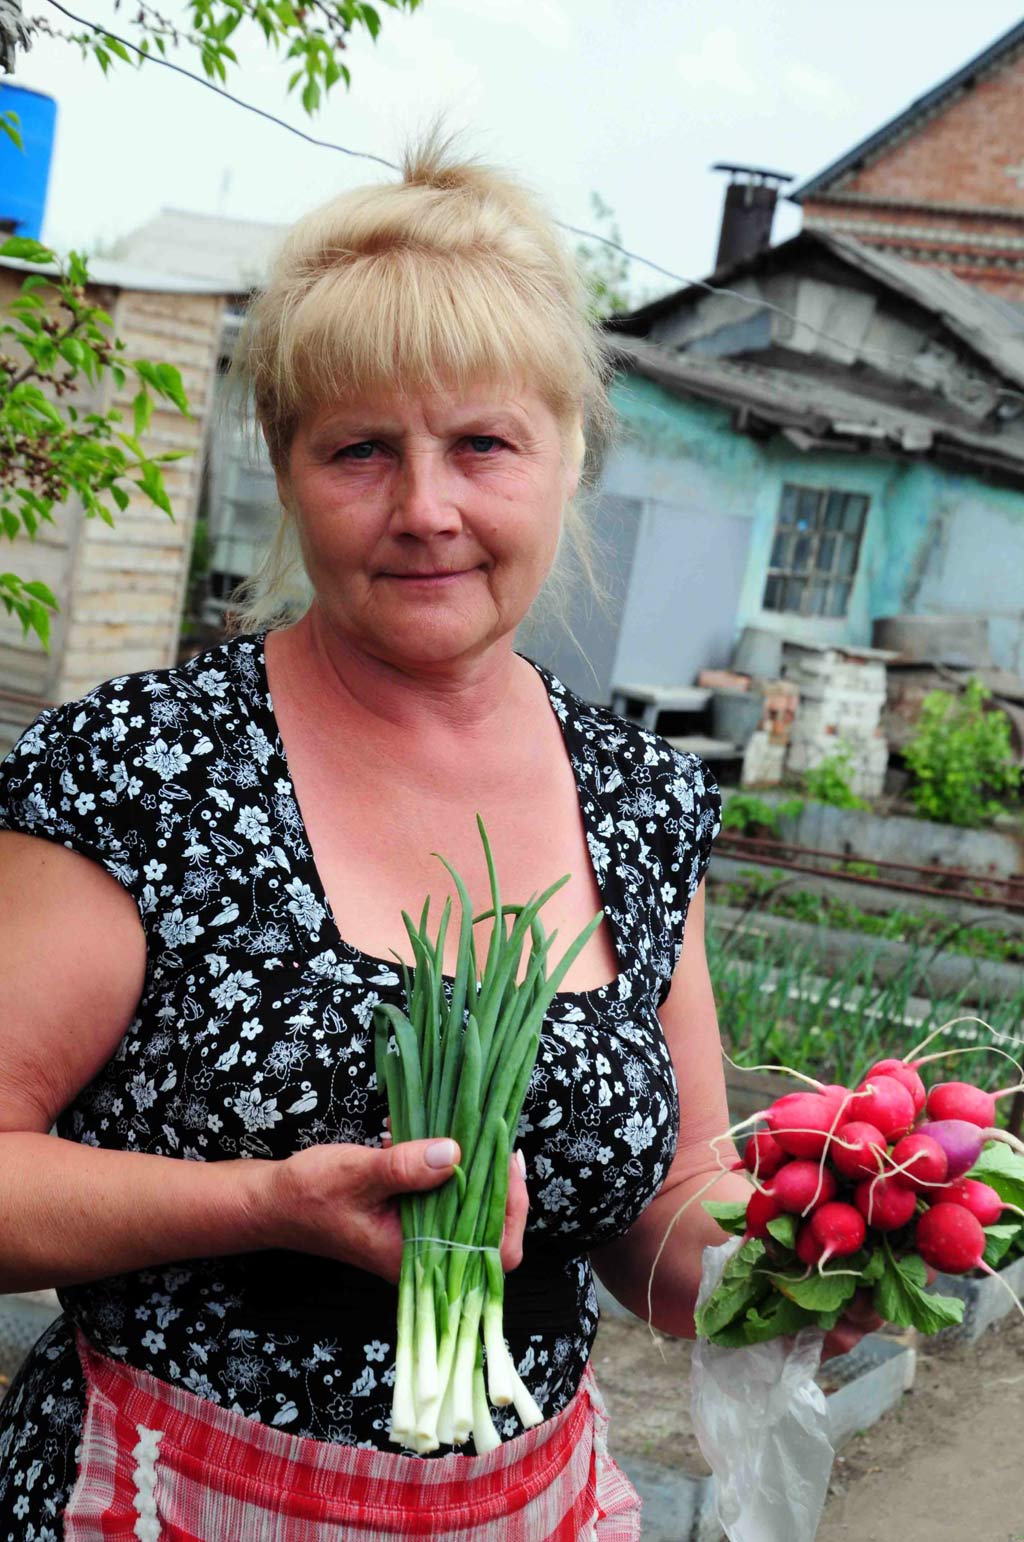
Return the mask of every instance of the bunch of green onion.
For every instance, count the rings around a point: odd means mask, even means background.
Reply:
[[[421,1454],[472,1439],[480,1455],[501,1443],[487,1405],[514,1406],[525,1428],[540,1423],[543,1416],[515,1369],[503,1333],[504,1274],[499,1260],[508,1188],[510,1150],[537,1055],[544,1016],[564,976],[603,918],[599,911],[548,975],[548,958],[556,933],[546,934],[538,912],[568,880],[568,874],[523,905],[502,905],[492,853],[482,821],[477,817],[490,880],[492,907],[475,917],[462,877],[441,857],[456,886],[461,912],[456,971],[449,995],[441,963],[453,905],[447,900],[434,940],[428,932],[430,898],[423,906],[419,926],[403,911],[414,959],[412,973],[403,965],[407,1011],[383,1004],[374,1012],[377,1084],[386,1091],[394,1142],[449,1136],[459,1144],[461,1160],[451,1180],[428,1194],[403,1196],[401,1207],[404,1244],[400,1274],[395,1378],[390,1439]],[[478,969],[473,927],[490,919],[494,922],[482,973]]]

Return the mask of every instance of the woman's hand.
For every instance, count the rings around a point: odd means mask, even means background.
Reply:
[[[454,1140],[438,1139],[389,1144],[382,1149],[347,1143],[316,1145],[266,1167],[254,1202],[262,1208],[262,1221],[256,1221],[265,1247],[295,1250],[333,1258],[398,1283],[402,1246],[399,1196],[436,1189],[451,1177],[460,1152]],[[501,1251],[502,1267],[507,1271],[519,1266],[529,1201],[519,1158],[510,1159],[508,1197]]]
[[[872,1292],[868,1290],[858,1290],[854,1294],[846,1310],[833,1329],[826,1333],[822,1355],[822,1361],[845,1354],[854,1349],[863,1337],[883,1326],[884,1319],[875,1312],[872,1302]]]

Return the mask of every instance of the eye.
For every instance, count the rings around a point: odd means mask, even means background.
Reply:
[[[376,447],[372,441],[363,441],[343,447],[336,452],[336,458],[343,458],[353,460],[368,460],[372,455]]]
[[[501,446],[504,442],[496,436],[480,435],[467,436],[466,442],[475,453],[486,455],[497,447]]]

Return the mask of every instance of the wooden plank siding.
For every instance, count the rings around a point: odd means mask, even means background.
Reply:
[[[135,489],[112,529],[97,519],[86,519],[78,499],[54,512],[55,523],[33,542],[19,538],[4,561],[24,578],[40,578],[51,586],[62,608],[52,625],[50,655],[34,636],[23,638],[19,622],[0,613],[0,757],[45,704],[73,700],[103,680],[140,670],[165,667],[175,662],[210,419],[224,303],[223,295],[107,289],[97,298],[111,313],[128,357],[171,363],[179,369],[192,409],[191,420],[158,403],[143,443],[148,454],[185,450],[187,457],[166,467],[165,480],[174,516],[173,521]],[[99,391],[84,391],[75,398],[77,407],[121,410],[126,425],[131,426],[134,375],[120,391],[108,377]],[[21,275],[0,268],[0,305],[11,297]]]
[[[167,466],[165,478],[174,521],[134,490],[129,504],[112,529],[97,520],[85,521],[75,557],[69,597],[67,634],[57,687],[58,700],[72,699],[99,681],[140,669],[165,667],[175,662],[199,490],[223,305],[222,297],[124,291],[119,295],[114,315],[116,328],[129,356],[171,363],[179,369],[194,415],[187,421],[177,411],[157,404],[144,444],[150,454],[186,449],[189,458]],[[113,391],[111,402],[131,422],[132,379],[123,392]]]

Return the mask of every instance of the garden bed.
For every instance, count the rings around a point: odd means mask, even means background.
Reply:
[[[593,1356],[595,1374],[611,1418],[609,1449],[638,1489],[644,1502],[643,1542],[716,1542],[723,1536],[715,1513],[714,1482],[691,1425],[689,1383],[693,1344],[658,1334],[653,1339],[647,1326],[600,1290],[602,1317]],[[850,1354],[827,1361],[818,1378],[827,1394],[831,1440],[837,1449],[892,1408],[912,1386],[915,1372],[915,1352],[899,1339],[872,1333]]]

